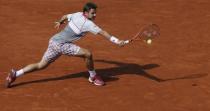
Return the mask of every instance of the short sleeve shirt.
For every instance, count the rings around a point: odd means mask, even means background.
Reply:
[[[98,34],[102,29],[98,27],[95,23],[88,19],[83,15],[83,12],[76,12],[78,13],[68,14],[67,17],[69,22],[68,24],[73,31],[77,34],[85,33],[86,32],[90,32],[94,34]]]

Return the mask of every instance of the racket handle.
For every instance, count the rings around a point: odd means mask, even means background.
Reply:
[[[126,40],[125,42],[127,45],[130,41],[131,40]]]

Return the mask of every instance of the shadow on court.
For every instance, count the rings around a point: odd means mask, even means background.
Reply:
[[[108,64],[114,64],[117,66],[109,68],[96,69],[96,72],[102,76],[105,82],[109,82],[119,80],[118,75],[130,74],[131,75],[133,74],[142,76],[151,80],[158,82],[165,82],[174,80],[185,79],[190,79],[199,78],[209,75],[207,74],[193,74],[186,76],[174,78],[163,79],[153,75],[146,72],[148,70],[150,70],[154,68],[161,67],[157,64],[151,64],[141,65],[133,63],[124,63],[116,61],[102,60],[95,60],[95,62],[100,62]],[[28,81],[15,84],[12,87],[20,86],[34,83],[38,83],[54,81],[69,79],[83,77],[88,78],[88,74],[89,75],[87,71],[83,72],[81,72],[72,74],[68,74],[57,77],[51,78],[39,79],[41,80]]]

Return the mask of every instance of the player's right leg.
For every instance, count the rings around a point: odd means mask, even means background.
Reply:
[[[27,73],[32,72],[34,71],[43,69],[47,67],[50,63],[43,59],[40,61],[40,62],[28,65],[22,69],[23,71],[23,73]]]
[[[16,79],[18,77],[24,74],[38,70],[44,69],[45,68],[51,63],[54,61],[61,55],[57,49],[59,49],[59,44],[55,42],[51,41],[50,40],[48,47],[48,48],[45,53],[41,61],[37,63],[35,63],[28,65],[25,67],[17,71],[16,72],[13,68],[8,75],[8,77],[6,79],[6,87],[9,87],[7,88],[11,87],[11,85]]]
[[[38,70],[40,70],[46,68],[50,63],[43,59],[40,61],[41,62],[31,64],[26,66],[26,67],[23,68],[18,71],[16,71],[13,69],[9,72],[8,77],[6,79],[6,87],[9,88],[10,88],[12,83],[16,80],[16,78],[24,74]]]

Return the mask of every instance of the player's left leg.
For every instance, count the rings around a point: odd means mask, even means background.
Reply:
[[[76,55],[75,53],[75,56],[84,58],[85,60],[87,69],[91,71],[94,70],[94,65],[92,53],[88,50],[83,48],[80,48],[80,49]]]
[[[63,45],[61,49],[62,50],[62,54],[73,56],[80,57],[84,58],[86,63],[87,69],[90,71],[88,71],[90,74],[89,80],[90,82],[100,86],[104,85],[104,82],[99,75],[96,74],[94,67],[93,57],[91,52],[89,50],[82,48],[81,48],[78,46],[74,44],[70,43],[67,43]]]
[[[76,56],[85,58],[87,69],[88,69],[90,74],[89,81],[90,82],[95,84],[96,85],[101,86],[105,84],[104,82],[99,75],[97,75],[94,69],[94,65],[92,53],[88,50],[83,48],[80,48],[79,52],[74,56]]]

